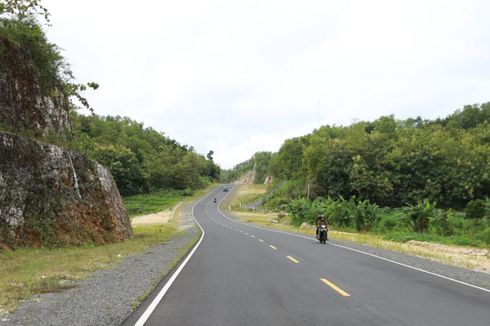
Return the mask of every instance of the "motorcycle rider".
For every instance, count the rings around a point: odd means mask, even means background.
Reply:
[[[316,222],[316,236],[318,240],[319,233],[319,229],[322,224],[327,225],[327,223],[324,215],[323,214],[319,214],[317,217]]]

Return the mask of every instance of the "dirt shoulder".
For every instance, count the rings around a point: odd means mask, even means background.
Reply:
[[[167,224],[173,218],[181,203],[180,203],[174,207],[168,210],[156,213],[139,216],[135,217],[131,219],[131,223],[132,227],[144,225]]]

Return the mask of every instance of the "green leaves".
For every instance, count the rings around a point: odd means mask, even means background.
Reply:
[[[426,199],[437,202],[444,207],[463,208],[469,200],[490,196],[490,103],[480,105],[468,106],[461,112],[457,112],[445,120],[425,121],[420,118],[400,121],[391,116],[382,117],[370,123],[360,122],[346,127],[324,126],[310,134],[302,137],[286,140],[278,152],[274,154],[270,164],[270,171],[275,178],[281,180],[306,180],[315,190],[317,195],[325,196],[350,198],[354,196],[360,200],[368,200],[382,206],[397,207],[417,203]]]
[[[23,21],[28,21],[32,22],[40,15],[48,24],[50,15],[47,9],[42,5],[40,0],[0,0],[0,14],[8,13],[13,16],[16,20]]]
[[[201,155],[156,131],[128,118],[116,117],[100,117],[96,115],[85,116],[72,112],[72,118],[74,133],[74,139],[72,146],[109,168],[121,193],[127,195],[142,193],[150,189],[172,188],[177,189],[193,189],[200,188],[211,180],[219,177],[219,167]]]

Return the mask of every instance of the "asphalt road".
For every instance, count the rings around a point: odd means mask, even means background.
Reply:
[[[485,291],[353,251],[327,244],[322,245],[311,239],[265,230],[239,223],[218,210],[218,206],[212,201],[215,196],[220,202],[228,193],[220,187],[194,206],[194,216],[205,232],[202,241],[168,290],[155,307],[147,311],[148,318],[145,325],[358,325],[490,325],[490,293]]]

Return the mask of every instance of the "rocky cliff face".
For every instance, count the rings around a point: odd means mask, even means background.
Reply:
[[[29,58],[27,49],[19,48],[0,36],[0,124],[12,131],[25,130],[35,136],[45,136],[50,133],[62,134],[71,130],[69,115],[69,104],[66,97],[55,84],[41,86],[41,72],[36,69],[35,63]]]
[[[31,139],[32,135],[38,139],[47,139],[47,135],[54,135],[59,139],[69,140],[71,128],[69,116],[69,103],[64,93],[60,91],[62,83],[57,75],[49,72],[42,62],[48,58],[34,55],[32,45],[28,42],[17,44],[0,35],[0,250],[5,247],[48,245],[80,244],[90,242],[101,243],[127,239],[132,232],[128,216],[115,183],[110,173],[103,166],[72,151]]]
[[[128,216],[113,178],[103,166],[72,151],[7,133],[0,132],[0,245],[17,246],[79,244],[87,242],[101,243],[125,239],[131,235],[131,228]]]

